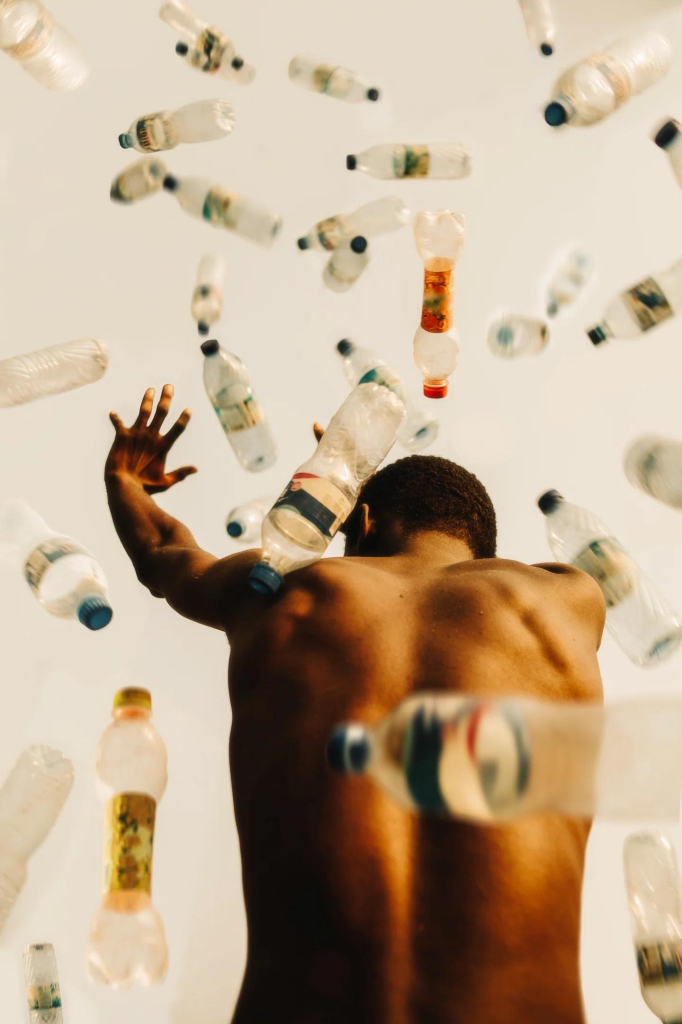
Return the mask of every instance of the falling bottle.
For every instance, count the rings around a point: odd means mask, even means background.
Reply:
[[[345,215],[341,214],[326,218],[313,226],[307,235],[299,238],[296,243],[301,250],[314,249],[325,251],[334,251],[343,240],[359,235],[370,237],[400,229],[408,223],[410,214],[400,198],[392,196],[369,202],[350,214]]]
[[[63,1024],[62,1002],[54,946],[50,943],[30,944],[24,951],[23,960],[26,992],[29,1014],[29,1024]]]
[[[108,366],[108,351],[105,343],[97,339],[78,339],[0,361],[0,408],[15,406],[75,389],[95,382],[102,378]]]
[[[512,314],[504,314],[493,321],[490,325],[487,338],[488,347],[494,355],[504,359],[511,359],[519,357],[539,354],[546,346],[549,340],[549,334],[547,326],[544,322],[536,318]]]
[[[163,182],[163,187],[175,196],[183,210],[188,214],[215,226],[232,231],[264,247],[272,245],[282,226],[282,218],[249,199],[204,179],[189,177],[179,179],[167,174]]]
[[[655,278],[649,276],[618,295],[608,307],[601,322],[587,331],[588,336],[594,345],[599,345],[611,338],[627,339],[637,337],[676,315],[678,310],[682,305],[682,259],[668,270],[657,274]]]
[[[225,259],[219,253],[208,253],[202,257],[198,269],[196,285],[192,297],[191,308],[192,316],[196,319],[199,335],[207,335],[211,326],[221,319],[223,308],[223,290],[226,271]]]
[[[529,41],[544,56],[550,56],[554,53],[555,29],[553,16],[548,0],[519,0],[521,10],[524,20]]]
[[[323,273],[324,284],[331,290],[337,292],[347,292],[359,278],[368,265],[370,255],[366,238],[362,236],[357,236],[352,238],[341,241],[331,254],[325,266]]]
[[[627,449],[624,462],[626,476],[630,483],[655,499],[676,509],[682,509],[682,441],[654,435],[648,435],[636,439]]]
[[[112,182],[110,190],[110,198],[114,201],[126,203],[132,203],[160,191],[163,186],[163,182],[168,173],[165,163],[159,158],[149,158],[139,160],[125,168]]]
[[[299,55],[292,59],[289,65],[289,78],[294,84],[306,89],[349,102],[359,102],[364,100],[375,101],[379,99],[380,94],[377,88],[369,86],[368,82],[356,72],[340,66],[319,63],[311,58]]]
[[[572,249],[561,261],[552,276],[547,289],[546,306],[546,312],[549,317],[554,317],[564,308],[574,303],[583,292],[592,277],[594,266],[592,258],[585,252],[579,249]]]
[[[377,179],[408,179],[412,178],[459,179],[466,177],[472,172],[472,156],[470,148],[460,143],[415,144],[401,144],[381,143],[373,146],[357,154],[349,154],[346,158],[346,167],[350,170],[360,170]]]
[[[260,497],[252,500],[231,510],[228,515],[226,522],[226,531],[231,538],[245,545],[251,545],[259,540],[263,520],[274,504],[274,499],[270,497]]]
[[[249,85],[255,77],[256,72],[254,67],[246,63],[242,57],[237,54],[233,43],[230,38],[217,28],[208,24],[193,11],[179,0],[167,0],[162,5],[159,12],[159,17],[183,38],[176,46],[176,52],[187,59],[189,65],[204,73],[213,75],[217,74],[239,84]]]
[[[654,143],[665,152],[669,159],[673,172],[678,184],[682,186],[682,130],[680,124],[675,120],[667,120],[654,135]]]
[[[119,135],[119,143],[123,149],[132,148],[144,153],[149,153],[174,149],[179,143],[199,143],[217,140],[227,136],[232,130],[235,122],[234,109],[227,100],[214,99],[200,101],[186,105],[175,112],[163,111],[147,115],[133,121],[127,133]]]
[[[69,32],[55,22],[52,15],[39,0],[11,0],[0,4],[0,47],[7,55],[21,63],[24,70],[43,86],[53,91],[65,92],[74,90],[83,84],[89,74],[89,68],[80,45]]]

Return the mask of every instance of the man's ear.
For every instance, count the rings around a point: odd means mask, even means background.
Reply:
[[[358,513],[357,548],[360,550],[365,542],[376,534],[376,521],[371,517],[369,507],[365,502],[359,506]]]

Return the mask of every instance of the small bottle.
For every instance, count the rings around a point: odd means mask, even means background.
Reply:
[[[44,609],[54,616],[77,620],[89,630],[100,630],[110,623],[113,612],[107,597],[107,581],[101,568],[92,555],[75,541],[52,530],[28,504],[18,499],[9,499],[0,506],[0,548],[8,559],[20,567],[31,590]]]
[[[558,561],[571,564],[588,573],[600,587],[606,603],[606,625],[617,644],[636,665],[643,667],[651,666],[671,655],[682,641],[682,620],[613,535],[607,526],[589,511],[565,501],[557,491],[549,490],[538,501],[538,506],[548,518],[547,527],[549,546]]]
[[[348,291],[357,280],[368,265],[370,255],[366,238],[362,236],[357,236],[350,239],[344,239],[331,254],[325,266],[323,273],[324,284],[331,290],[338,292]]]
[[[592,258],[586,253],[579,249],[572,249],[563,259],[552,276],[547,289],[546,310],[548,316],[554,317],[565,307],[575,302],[579,295],[583,292],[593,273],[594,265]]]
[[[320,64],[311,58],[299,54],[290,61],[288,74],[291,81],[300,87],[349,102],[359,102],[365,100],[375,101],[379,99],[380,93],[378,89],[370,86],[364,78],[357,73],[344,67],[327,64]]]
[[[424,379],[423,390],[426,397],[435,399],[446,397],[448,390],[448,378],[456,367],[459,353],[458,335],[453,323],[454,279],[455,265],[464,243],[466,221],[463,215],[442,209],[436,212],[421,212],[416,215],[414,225],[415,240],[418,252],[424,262],[424,289],[421,321],[414,338],[414,354],[415,362]]]
[[[62,1002],[54,946],[50,943],[28,945],[23,954],[23,961],[29,1017],[29,1024],[63,1024]]]
[[[336,347],[343,360],[344,370],[347,379],[352,387],[369,382],[387,387],[399,397],[406,409],[406,422],[398,436],[398,441],[403,447],[412,452],[421,451],[436,440],[439,430],[438,420],[429,412],[414,403],[407,388],[401,378],[379,357],[367,349],[356,345],[347,339],[342,339]]]
[[[493,321],[489,327],[487,341],[488,346],[492,353],[500,358],[507,359],[539,354],[545,347],[549,340],[549,334],[547,326],[544,322],[536,318],[513,314],[504,314]]]
[[[31,746],[22,752],[0,789],[0,932],[3,927],[26,881],[28,860],[44,841],[54,825],[71,790],[74,773],[73,765],[62,753],[45,746]]]
[[[163,187],[175,195],[182,209],[190,215],[206,221],[214,226],[230,230],[262,246],[271,246],[282,227],[282,218],[249,199],[203,179],[192,177],[179,179],[167,174],[163,182]]]
[[[631,96],[639,94],[662,79],[669,69],[672,59],[670,43],[661,33],[651,31],[621,39],[568,69],[556,82],[552,102],[545,108],[545,120],[551,126],[556,127],[566,123],[578,126],[592,125],[604,119],[627,101]]]
[[[125,168],[112,182],[110,192],[110,199],[125,203],[132,203],[162,190],[164,180],[168,173],[165,163],[159,158],[148,158],[139,160]]]
[[[519,0],[520,5],[525,24],[528,37],[532,45],[544,56],[550,56],[554,53],[555,33],[554,19],[548,0]]]
[[[646,1005],[665,1024],[675,1024],[682,1021],[682,902],[679,870],[674,848],[667,836],[659,832],[645,832],[628,835],[623,850],[625,877],[641,992]]]
[[[229,512],[226,522],[226,531],[231,538],[245,545],[251,545],[259,540],[263,520],[274,504],[274,499],[270,497],[260,497],[252,500],[240,506],[234,508]]]
[[[216,340],[202,342],[201,349],[205,357],[204,368],[204,383],[208,397],[237,458],[245,470],[252,472],[260,472],[272,466],[277,456],[276,444],[261,405],[254,396],[249,373],[242,361],[235,355],[224,351]]]
[[[469,176],[472,168],[472,156],[470,148],[460,143],[420,144],[399,144],[383,143],[372,146],[358,154],[349,154],[346,158],[347,169],[352,170],[358,169],[373,177],[381,179],[403,179],[428,177],[434,179],[459,179]]]
[[[221,319],[223,308],[223,290],[226,271],[225,259],[219,253],[210,253],[203,256],[199,265],[196,285],[192,296],[191,309],[192,315],[197,322],[199,335],[208,335],[211,326]]]
[[[133,984],[149,985],[160,983],[165,977],[168,964],[168,950],[162,920],[151,902],[152,858],[156,810],[167,786],[167,751],[151,720],[152,704],[150,692],[140,687],[120,690],[114,697],[112,714],[113,720],[103,734],[97,751],[96,776],[98,794],[105,806],[104,878],[102,903],[92,920],[88,948],[88,971],[91,982],[125,989]]]
[[[166,0],[161,6],[159,13],[161,19],[186,41],[177,44],[176,52],[186,58],[190,65],[208,74],[218,74],[240,84],[250,84],[255,76],[255,68],[245,63],[242,57],[238,56],[233,43],[225,34],[202,19],[180,0]]]
[[[7,408],[72,390],[97,381],[104,375],[108,365],[108,350],[105,342],[97,339],[79,339],[60,344],[0,361],[0,408]]]
[[[134,148],[140,152],[148,153],[173,149],[180,143],[198,143],[217,140],[226,136],[232,131],[235,121],[234,109],[227,100],[214,99],[200,101],[186,105],[175,112],[163,111],[146,115],[133,121],[127,133],[119,134],[119,144],[123,149]]]
[[[350,237],[359,235],[370,237],[400,229],[409,221],[409,211],[399,197],[392,196],[369,202],[350,214],[345,215],[339,214],[320,221],[304,236],[296,240],[300,250],[313,249],[332,251],[337,248],[340,242]]]
[[[0,5],[0,48],[10,57],[20,62],[25,71],[43,86],[53,91],[67,92],[78,88],[89,76],[89,68],[80,45],[69,32],[55,22],[52,15],[39,0],[16,0]]]
[[[588,336],[594,345],[599,345],[611,338],[627,339],[636,337],[674,316],[682,305],[682,259],[668,270],[657,274],[655,278],[647,277],[630,288],[620,293],[609,305],[601,322],[587,331]]]
[[[654,435],[645,435],[635,440],[626,451],[624,463],[625,473],[630,483],[655,499],[676,509],[682,509],[682,441]]]
[[[678,121],[672,119],[667,121],[659,128],[654,137],[655,144],[663,150],[669,158],[672,169],[678,184],[682,187],[682,130]]]
[[[351,512],[363,483],[377,468],[389,452],[404,424],[405,408],[398,396],[385,387],[370,382],[354,388],[332,419],[313,456],[300,466],[263,521],[262,534],[263,559],[251,571],[249,578],[252,588],[262,594],[274,594],[281,585],[285,574],[313,563],[323,555],[332,538]]]

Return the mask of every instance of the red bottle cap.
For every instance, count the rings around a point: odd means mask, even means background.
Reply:
[[[448,392],[448,383],[447,381],[442,384],[436,384],[424,383],[423,388],[423,393],[425,397],[433,399],[438,399],[446,397]]]

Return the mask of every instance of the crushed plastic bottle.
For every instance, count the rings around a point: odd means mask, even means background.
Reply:
[[[165,746],[151,720],[152,702],[149,691],[140,687],[120,690],[114,697],[111,723],[103,734],[97,751],[96,776],[98,796],[105,804],[105,853],[102,903],[91,923],[87,958],[90,981],[120,989],[136,984],[147,985],[160,983],[165,977],[168,964],[168,950],[162,921],[151,900],[152,860],[156,810],[167,786],[167,754]]]
[[[108,365],[108,350],[105,342],[97,339],[78,339],[0,361],[0,408],[7,408],[72,390],[97,381],[104,375]]]
[[[21,63],[24,70],[43,86],[53,91],[65,92],[74,90],[84,83],[89,74],[89,68],[81,47],[74,37],[55,21],[52,15],[39,0],[5,0],[0,6],[0,47],[7,55]]]
[[[642,667],[652,666],[670,656],[682,642],[682,620],[602,521],[588,511],[567,501],[556,490],[549,490],[538,501],[538,505],[547,518],[547,534],[550,547],[557,561],[571,564],[588,573],[600,587],[606,603],[606,626],[616,642],[633,663]]]
[[[398,436],[398,442],[410,452],[422,451],[436,440],[439,430],[438,420],[430,412],[414,403],[404,382],[383,360],[368,349],[356,345],[347,339],[342,339],[336,347],[343,360],[345,375],[352,387],[368,382],[386,386],[399,397],[406,409],[406,422]]]
[[[45,746],[30,746],[22,752],[0,789],[0,932],[3,927],[26,881],[28,860],[42,844],[53,827],[71,790],[74,773],[73,765],[62,753]]]
[[[539,354],[546,346],[549,340],[549,333],[546,323],[536,318],[513,314],[503,314],[492,322],[489,327],[487,339],[488,346],[492,353],[500,358],[507,359]]]
[[[351,512],[363,483],[374,472],[390,451],[404,424],[405,408],[398,396],[387,388],[367,382],[353,389],[332,419],[313,456],[299,467],[263,521],[262,534],[263,558],[251,571],[249,578],[252,588],[262,594],[273,594],[279,589],[286,574],[315,562],[323,555],[332,538]]]
[[[348,291],[359,278],[368,265],[370,255],[366,238],[362,236],[358,236],[342,240],[330,255],[323,272],[323,282],[331,290],[338,292]]]
[[[54,946],[50,943],[28,945],[23,954],[24,973],[29,1014],[29,1024],[63,1024],[62,1002]]]
[[[370,87],[366,80],[356,72],[340,66],[318,63],[315,59],[299,55],[292,59],[289,65],[289,78],[294,84],[306,89],[349,102],[359,102],[365,100],[375,101],[379,99],[380,93],[376,87]]]
[[[132,148],[144,153],[149,153],[174,149],[179,143],[199,143],[217,140],[227,136],[232,131],[235,121],[234,109],[228,101],[219,99],[197,101],[174,111],[162,111],[142,116],[133,122],[127,132],[119,135],[119,144],[123,149]]]
[[[676,315],[678,309],[682,307],[682,259],[668,270],[646,278],[619,294],[609,305],[601,322],[587,331],[588,336],[594,345],[599,345],[611,338],[627,339],[637,337]]]
[[[457,366],[459,352],[458,335],[453,323],[454,281],[455,265],[464,243],[466,221],[462,214],[442,209],[436,212],[420,212],[415,216],[414,231],[417,250],[424,263],[424,289],[421,321],[414,338],[414,360],[424,379],[423,390],[426,397],[435,399],[446,397],[448,390],[448,378]]]
[[[160,191],[163,186],[163,182],[168,173],[165,163],[159,158],[146,158],[127,166],[113,181],[110,190],[110,199],[125,203],[132,203]]]
[[[217,253],[208,253],[202,257],[198,269],[196,285],[192,297],[191,308],[192,316],[196,319],[199,335],[207,335],[211,326],[221,319],[223,308],[223,290],[226,271],[226,264],[222,255]]]
[[[670,42],[659,32],[651,31],[621,39],[568,69],[556,82],[552,100],[545,110],[545,120],[552,127],[568,124],[578,126],[592,125],[604,119],[625,103],[631,96],[639,94],[661,80],[669,69],[672,59]]]
[[[331,251],[337,248],[340,242],[358,235],[370,237],[400,229],[408,223],[410,214],[400,197],[391,196],[369,202],[350,214],[345,215],[341,214],[326,218],[313,226],[307,235],[299,238],[296,243],[301,250],[312,249]]]
[[[544,56],[549,56],[553,54],[555,41],[555,25],[550,5],[548,0],[519,0],[520,6],[524,20],[529,41]]]
[[[226,531],[231,538],[245,545],[251,545],[260,539],[262,523],[265,517],[272,507],[274,502],[273,497],[260,497],[252,500],[240,506],[234,508],[229,512],[226,522]]]
[[[625,474],[630,483],[655,499],[676,509],[682,509],[682,441],[655,435],[646,435],[636,439],[626,451],[624,462]]]
[[[375,178],[382,179],[404,179],[421,178],[444,179],[460,179],[468,176],[472,169],[472,154],[468,146],[458,143],[414,144],[399,144],[383,143],[372,146],[358,154],[349,154],[346,158],[346,167],[350,170],[358,169]]]
[[[574,248],[563,258],[552,275],[547,289],[546,312],[549,317],[554,317],[565,307],[574,303],[584,290],[592,277],[594,266],[593,258],[581,249]]]
[[[167,0],[162,5],[159,12],[159,17],[185,41],[176,44],[176,52],[187,59],[189,65],[207,74],[217,74],[239,84],[248,85],[255,79],[256,69],[237,54],[233,42],[220,30],[204,21],[192,10],[179,0]]]
[[[178,179],[168,174],[163,180],[163,187],[174,195],[185,212],[214,226],[232,231],[264,247],[272,245],[282,226],[282,218],[249,199],[204,179],[192,177]]]
[[[236,355],[224,351],[216,340],[208,340],[200,346],[205,357],[204,368],[204,383],[208,397],[235,454],[243,468],[251,472],[260,472],[270,467],[276,461],[277,449],[273,436],[261,405],[254,396],[248,369]]]
[[[665,152],[668,157],[675,177],[679,185],[682,186],[682,128],[676,120],[671,119],[667,121],[659,128],[654,137],[655,144]]]
[[[77,542],[50,529],[41,517],[24,501],[17,499],[8,499],[0,507],[0,551],[6,559],[20,568],[32,592],[44,609],[54,616],[77,620],[89,630],[100,630],[110,623],[113,612],[107,596],[107,581],[101,568],[92,555]]]

